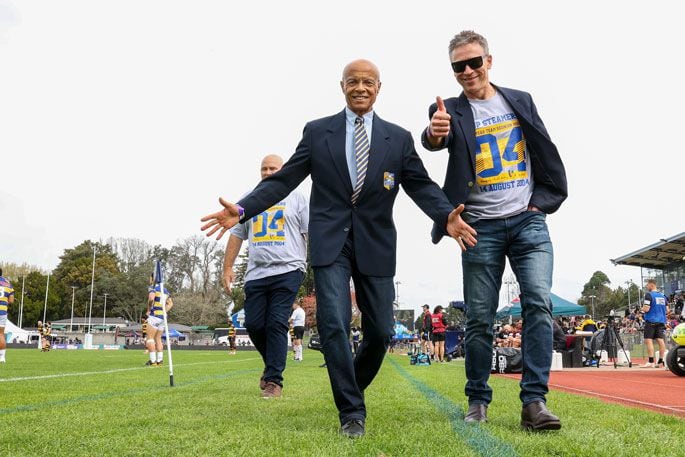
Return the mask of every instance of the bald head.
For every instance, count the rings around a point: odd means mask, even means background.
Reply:
[[[262,180],[263,179],[267,178],[281,169],[283,165],[283,159],[278,155],[272,154],[264,157],[262,160],[260,170]]]
[[[343,72],[342,79],[340,83],[342,90],[345,95],[348,108],[359,116],[361,116],[371,111],[381,86],[380,77],[380,73],[376,65],[369,61],[364,59],[359,59],[351,62],[344,67]]]
[[[378,67],[372,62],[368,60],[364,59],[356,59],[345,66],[343,70],[342,78],[343,82],[349,74],[354,71],[365,71],[373,74],[380,83],[380,73]]]

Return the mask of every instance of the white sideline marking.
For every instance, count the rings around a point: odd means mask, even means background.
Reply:
[[[657,404],[646,402],[641,401],[629,398],[620,397],[587,390],[568,387],[565,386],[552,384],[551,383],[548,385],[558,388],[562,390],[569,390],[581,393],[583,393],[599,397],[600,398],[607,398],[621,401],[629,403],[638,404],[655,408],[660,409],[670,410],[674,412],[682,412],[680,407],[674,407]]]
[[[37,380],[68,377],[79,376],[84,376],[115,373],[139,370],[149,370],[150,368],[146,366],[141,367],[137,367],[116,369],[101,371],[88,372],[66,373],[49,375],[25,377],[5,378],[0,378],[0,382],[9,382],[33,380]],[[173,366],[188,366],[223,363],[236,363],[260,359],[256,357],[254,358],[250,358],[239,360],[218,361],[210,362],[201,362],[181,364],[176,364]]]
[[[673,384],[664,384],[652,382],[640,381],[638,380],[621,378],[620,381],[623,382],[628,382],[638,384],[645,384],[653,386],[657,386],[669,388],[673,388]],[[585,371],[582,373],[588,373],[592,378],[596,379],[600,379],[612,382],[617,382],[615,377],[600,375],[598,376],[594,373],[590,373]],[[624,371],[619,373],[654,373],[647,370],[643,371],[631,372]],[[656,373],[660,370],[655,370]]]

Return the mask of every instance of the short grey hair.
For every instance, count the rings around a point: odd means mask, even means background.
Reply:
[[[489,50],[488,43],[485,37],[471,30],[466,30],[460,32],[452,38],[449,44],[448,51],[451,56],[454,49],[461,46],[473,43],[479,44],[483,48],[486,55],[489,55]]]

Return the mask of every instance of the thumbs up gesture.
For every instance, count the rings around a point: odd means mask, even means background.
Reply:
[[[450,125],[451,115],[447,113],[442,97],[436,96],[437,110],[433,115],[430,122],[429,132],[429,136],[441,140],[446,137],[447,137],[450,131]]]

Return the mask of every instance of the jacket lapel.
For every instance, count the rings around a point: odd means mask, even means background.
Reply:
[[[524,126],[526,131],[531,128],[544,135],[535,125],[532,119],[529,115],[530,111],[530,106],[525,106],[515,93],[505,88],[495,86],[506,102],[510,105],[517,117],[520,123]]]
[[[333,162],[348,193],[352,195],[352,186],[348,168],[345,148],[346,140],[346,124],[345,109],[342,112],[334,116],[327,130],[328,134],[326,138],[326,142]]]
[[[366,175],[358,201],[362,200],[368,191],[372,186],[368,183],[373,183],[375,179],[380,179],[378,176],[382,169],[382,166],[385,161],[389,148],[389,135],[384,121],[374,113],[371,142],[369,156],[369,161]]]
[[[532,125],[531,119],[527,116],[527,110],[521,105],[521,101],[519,99],[516,95],[505,88],[499,87],[493,84],[492,84],[505,100],[512,108],[516,114],[518,118],[523,118],[523,120]]]
[[[473,169],[476,170],[476,155],[479,149],[476,141],[475,132],[475,122],[471,108],[466,95],[462,92],[456,103],[453,114],[456,114],[456,122],[466,142]]]

